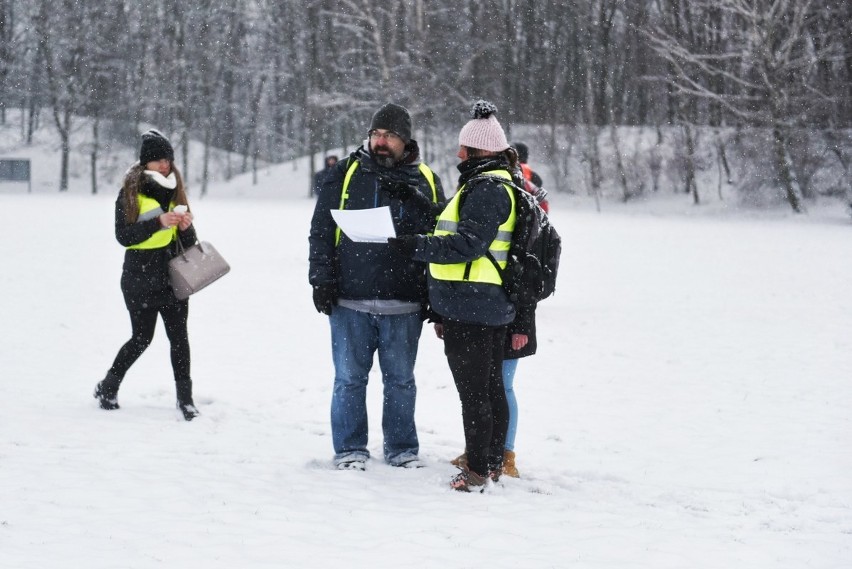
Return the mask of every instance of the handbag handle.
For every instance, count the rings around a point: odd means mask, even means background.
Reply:
[[[178,253],[185,261],[187,260],[186,255],[186,249],[183,245],[180,236],[179,230],[175,235],[176,240],[178,248]],[[199,249],[205,254],[208,252],[204,250],[203,243],[196,237],[196,241],[199,245]]]

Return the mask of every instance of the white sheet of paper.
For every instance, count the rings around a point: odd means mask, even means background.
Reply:
[[[331,210],[332,217],[340,228],[352,241],[361,242],[367,242],[386,243],[387,239],[396,235],[389,207],[384,205],[383,207],[358,210]]]

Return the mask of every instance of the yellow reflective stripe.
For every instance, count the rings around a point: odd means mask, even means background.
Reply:
[[[161,208],[158,204],[157,207],[153,209],[143,213],[141,213],[137,219],[137,221],[146,221],[154,218],[160,215],[165,212]]]
[[[129,246],[128,249],[159,249],[167,246],[176,238],[177,232],[177,226],[169,228],[163,228],[153,234],[143,242]],[[157,201],[145,195],[138,194],[139,212],[137,222],[153,219],[164,212]],[[170,210],[174,207],[175,203],[170,203]]]
[[[349,166],[346,174],[344,180],[341,193],[341,197],[339,207],[340,211],[344,209],[345,203],[349,196],[348,192],[348,188],[352,177],[359,164],[359,160],[353,160]],[[335,234],[335,246],[338,246],[341,236],[341,231],[339,227],[336,227]]]
[[[434,172],[425,164],[421,162],[418,166],[418,168],[421,173],[427,181],[432,191],[432,199],[433,203],[437,203],[437,196],[436,185],[434,179]]]
[[[349,196],[348,192],[348,188],[352,177],[359,164],[359,162],[355,159],[349,167],[345,176],[341,194],[341,197],[339,209],[344,209],[345,203]]]
[[[457,232],[458,228],[458,221],[443,220],[439,220],[436,225],[435,232],[444,231],[453,233]]]
[[[497,235],[495,239],[495,240],[500,241],[504,241],[511,242],[512,235],[512,231],[498,231]]]

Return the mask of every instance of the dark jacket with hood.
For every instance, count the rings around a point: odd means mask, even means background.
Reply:
[[[339,244],[335,245],[337,227],[331,215],[331,210],[340,209],[341,194],[346,173],[353,160],[360,163],[350,180],[344,209],[353,210],[389,206],[397,235],[432,232],[435,225],[435,217],[423,209],[390,197],[381,190],[381,184],[390,180],[405,182],[414,186],[431,201],[432,189],[419,169],[419,151],[416,141],[412,140],[406,145],[406,154],[401,163],[389,168],[378,164],[372,155],[366,142],[345,160],[341,160],[334,166],[322,185],[312,218],[309,239],[309,282],[313,285],[337,284],[340,298],[354,300],[394,300],[424,303],[427,297],[424,268],[422,264],[401,256],[384,243],[353,242],[341,231]],[[434,178],[438,202],[446,200],[438,175]]]
[[[177,245],[173,240],[168,246],[156,249],[126,249],[121,280],[121,288],[127,308],[132,311],[147,308],[155,308],[178,302],[171,287],[168,268],[168,261],[175,256]],[[115,235],[118,242],[126,247],[144,242],[162,228],[158,218],[128,223],[126,219],[123,195],[123,190],[117,198],[115,206]],[[174,196],[175,190],[164,187],[147,176],[139,192],[157,201],[163,211],[169,211],[169,205]],[[193,245],[196,241],[195,227],[191,224],[186,231],[178,231],[178,235],[185,248]]]
[[[458,233],[441,236],[418,235],[414,259],[428,263],[451,264],[471,261],[483,256],[496,236],[500,225],[507,219],[511,212],[511,200],[503,184],[492,180],[483,180],[470,183],[461,191],[465,192],[459,211]],[[515,308],[502,286],[488,283],[440,280],[428,276],[430,308],[441,317],[469,323],[490,326],[506,326],[515,319]],[[460,188],[475,176],[483,172],[502,169],[509,171],[508,161],[500,155],[480,158],[472,158],[457,165],[461,173],[459,180]]]

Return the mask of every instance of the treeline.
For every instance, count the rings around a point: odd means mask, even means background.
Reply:
[[[133,144],[139,123],[151,123],[180,136],[179,147],[192,139],[243,155],[243,171],[258,160],[278,161],[360,141],[372,111],[387,100],[405,104],[413,113],[426,155],[446,131],[455,133],[473,99],[483,97],[497,102],[505,125],[583,126],[591,189],[601,186],[598,139],[614,125],[678,129],[684,151],[683,188],[698,197],[693,161],[698,133],[707,126],[770,131],[772,143],[766,147],[778,183],[794,210],[802,209],[792,142],[799,130],[825,133],[826,140],[843,140],[852,119],[852,2],[832,0],[436,0],[383,1],[369,0],[146,0],[0,0],[0,121],[6,121],[6,108],[25,109],[24,137],[30,136],[38,121],[51,121],[62,140],[65,165],[77,116],[91,118],[94,168],[100,140],[117,140]],[[840,157],[848,163],[848,149],[836,143]],[[183,166],[207,170],[208,155],[200,164]],[[66,166],[61,188],[68,187]]]

